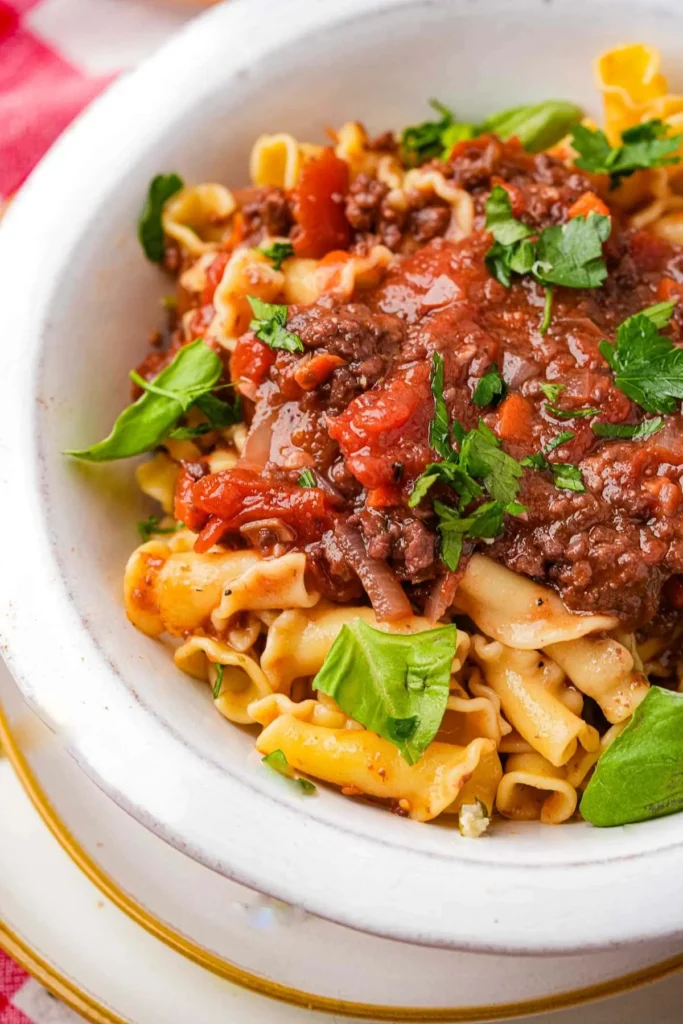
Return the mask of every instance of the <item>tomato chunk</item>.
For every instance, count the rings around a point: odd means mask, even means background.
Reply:
[[[193,495],[194,509],[209,519],[206,531],[202,533],[195,546],[197,551],[205,551],[223,534],[238,531],[241,526],[260,520],[277,518],[286,523],[293,531],[299,544],[305,544],[319,539],[334,523],[334,513],[330,499],[320,488],[304,488],[286,482],[269,479],[251,470],[235,468],[207,475],[195,484]]]
[[[194,486],[197,481],[197,476],[183,463],[180,470],[176,486],[174,505],[174,512],[176,519],[195,532],[200,531],[205,525],[207,518],[207,514],[196,507],[194,503]]]
[[[331,250],[347,248],[350,242],[350,227],[345,215],[344,198],[349,188],[349,168],[346,162],[336,157],[332,149],[325,149],[319,157],[304,164],[293,192],[293,210],[298,229],[293,241],[296,255],[319,259]]]
[[[271,366],[275,363],[276,353],[249,331],[239,339],[231,359],[231,379],[236,382],[242,379],[247,379],[258,385],[265,381]]]
[[[607,205],[594,193],[590,191],[586,191],[580,195],[578,199],[569,207],[568,216],[571,219],[580,216],[586,217],[591,213],[610,217],[610,211]]]
[[[329,379],[334,370],[346,364],[344,359],[332,353],[317,353],[307,360],[301,360],[294,375],[297,384],[305,391],[311,391]]]
[[[515,441],[522,443],[531,443],[533,439],[533,415],[531,407],[525,398],[517,393],[512,393],[503,401],[498,411],[498,418],[495,428],[496,433],[501,439]]]

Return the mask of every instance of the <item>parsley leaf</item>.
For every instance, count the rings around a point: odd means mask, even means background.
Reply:
[[[445,459],[451,455],[452,449],[448,416],[448,412],[444,397],[444,360],[441,354],[435,352],[432,357],[431,378],[430,386],[435,405],[434,417],[430,423],[429,434],[430,446]]]
[[[602,244],[610,236],[611,222],[609,217],[593,213],[573,218],[565,224],[546,228],[539,232],[536,241],[531,241],[533,231],[513,216],[511,203],[507,190],[496,184],[486,202],[486,228],[493,234],[494,243],[485,256],[486,265],[494,277],[506,287],[510,286],[512,273],[524,274],[531,273],[538,282],[548,287],[553,284],[577,288],[597,287],[608,275],[602,255]],[[546,306],[541,327],[544,332],[547,328],[551,309],[551,301],[546,291]]]
[[[291,352],[304,351],[304,346],[299,336],[287,330],[286,323],[288,309],[286,305],[280,305],[265,302],[255,297],[247,296],[250,305],[254,316],[249,326],[258,339],[262,341],[272,349],[281,349]]]
[[[430,99],[429,104],[440,116],[439,120],[426,121],[420,124],[405,128],[401,136],[401,145],[404,162],[409,166],[417,166],[431,159],[440,157],[444,149],[446,133],[456,125],[455,116],[451,110],[437,100]]]
[[[343,626],[312,684],[313,689],[328,694],[347,715],[395,745],[409,765],[416,763],[434,738],[442,722],[450,689],[451,668],[457,645],[457,629],[455,625],[442,626],[423,632],[408,634],[391,634],[372,628],[359,618]]]
[[[176,523],[170,526],[165,527],[161,527],[159,517],[155,515],[150,515],[147,520],[137,522],[137,529],[144,543],[149,541],[153,535],[162,535],[173,534],[184,527],[184,523]]]
[[[533,268],[533,275],[543,284],[553,284],[575,288],[590,288],[599,286],[607,277],[607,271],[602,255],[602,245],[611,233],[611,218],[591,212],[587,218],[577,216],[560,226],[552,226],[541,230],[536,245],[536,262]]]
[[[532,455],[526,456],[521,460],[520,465],[525,468],[530,468],[540,471],[549,468],[549,463],[541,451]]]
[[[138,224],[138,238],[148,259],[153,262],[160,263],[164,257],[164,233],[162,223],[163,206],[167,200],[184,186],[182,179],[175,173],[156,175],[149,184],[148,193]]]
[[[89,461],[108,461],[137,455],[154,449],[164,441],[190,407],[206,397],[216,384],[224,369],[219,356],[199,339],[180,349],[170,364],[152,381],[146,381],[134,372],[130,375],[143,389],[143,394],[119,415],[108,437],[86,449],[68,450],[64,453]]]
[[[553,292],[552,287],[548,286],[545,289],[544,313],[539,328],[539,332],[542,336],[546,333],[550,326],[552,318]]]
[[[545,453],[549,453],[574,439],[575,435],[572,431],[561,431],[558,435],[545,445],[543,450]]]
[[[213,699],[216,700],[219,696],[221,691],[224,673],[224,668],[223,664],[217,663],[216,666],[216,678],[213,690]]]
[[[287,242],[275,241],[270,247],[260,248],[259,251],[265,256],[272,261],[274,270],[278,272],[281,268],[283,261],[294,256],[294,248],[291,242]]]
[[[611,187],[615,187],[623,177],[629,176],[638,170],[678,163],[681,158],[674,155],[683,140],[683,135],[668,136],[669,125],[658,119],[652,119],[622,132],[622,146],[612,147],[603,131],[590,129],[583,125],[576,125],[572,131],[572,146],[580,156],[575,161],[576,167],[596,173],[609,174]]]
[[[316,793],[317,789],[314,783],[308,779],[296,776],[294,770],[287,760],[286,756],[280,748],[266,755],[262,758],[262,762],[279,774],[296,784],[303,794],[310,795]]]
[[[564,419],[584,418],[600,414],[600,410],[593,407],[587,407],[571,410],[564,410],[551,403],[546,402],[544,406],[545,410],[555,418],[563,420]]]
[[[541,452],[525,457],[521,462],[522,466],[540,471],[549,470],[553,473],[554,481],[558,487],[567,487],[564,483],[557,482],[570,479],[573,474],[569,471],[576,470],[579,474],[581,482],[581,488],[569,487],[569,489],[584,490],[580,473],[577,468],[567,464],[551,464],[545,456],[574,438],[574,434],[569,431],[563,431],[545,445]]]
[[[300,487],[307,488],[316,487],[317,485],[316,479],[313,473],[310,469],[305,469],[299,477],[297,482]]]
[[[539,388],[547,399],[552,402],[556,402],[559,395],[562,390],[565,390],[565,385],[544,381],[539,383]]]
[[[555,484],[558,488],[572,491],[582,493],[586,490],[581,472],[578,466],[566,463],[556,463],[551,466]]]
[[[504,395],[507,389],[504,381],[498,372],[495,361],[487,372],[479,380],[473,394],[472,399],[475,405],[481,408],[491,404],[496,404]]]
[[[502,450],[501,442],[480,419],[478,427],[468,432],[461,445],[459,465],[471,476],[481,478],[487,491],[496,500],[506,503],[514,501],[519,489],[519,479],[522,475],[522,469],[516,460]]]
[[[606,438],[622,438],[634,440],[644,439],[653,435],[663,427],[664,421],[662,417],[656,417],[646,420],[636,425],[604,423],[595,423],[592,429],[596,436]]]
[[[462,553],[463,541],[466,536],[473,538],[493,539],[503,531],[505,513],[518,515],[526,511],[526,507],[516,502],[491,501],[481,505],[469,516],[462,518],[456,510],[435,499],[434,508],[438,518],[438,528],[441,539],[441,558],[451,571],[456,571]]]
[[[649,413],[674,413],[677,401],[683,399],[683,348],[678,348],[666,337],[659,333],[658,328],[666,325],[671,318],[675,302],[657,304],[625,320],[617,329],[615,345],[603,339],[598,348],[615,374],[614,384],[625,394]]]

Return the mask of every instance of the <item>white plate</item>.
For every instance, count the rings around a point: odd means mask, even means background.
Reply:
[[[0,673],[0,692],[7,748],[48,823],[72,857],[117,904],[157,936],[210,969],[262,991],[341,1014],[363,1012],[387,1019],[442,1019],[450,1012],[457,1019],[505,1018],[525,1010],[570,1005],[661,976],[683,961],[668,944],[655,944],[588,956],[537,958],[500,957],[426,949],[372,937],[338,926],[261,896],[208,870],[169,846],[122,811],[82,773],[26,704],[4,668]]]
[[[319,915],[390,938],[477,951],[556,953],[683,934],[683,814],[621,829],[507,825],[475,844],[438,825],[421,826],[321,788],[316,799],[301,800],[262,767],[246,731],[231,727],[215,712],[206,688],[181,676],[162,647],[132,630],[122,613],[120,591],[123,565],[135,541],[136,509],[130,465],[75,467],[59,450],[104,434],[127,397],[127,369],[136,363],[166,281],[141,256],[133,227],[150,176],[175,167],[189,180],[210,176],[234,183],[245,180],[247,150],[259,131],[285,129],[305,138],[349,117],[367,117],[374,129],[421,119],[428,95],[453,98],[464,116],[476,116],[504,104],[556,93],[596,106],[590,61],[603,47],[620,42],[624,31],[660,46],[672,74],[680,63],[683,7],[677,0],[320,0],[238,0],[211,10],[132,76],[121,81],[68,130],[12,206],[0,233],[0,281],[4,282],[2,310],[3,373],[0,379],[3,569],[0,575],[0,626],[14,671],[25,694],[98,784],[156,833],[210,868]]]

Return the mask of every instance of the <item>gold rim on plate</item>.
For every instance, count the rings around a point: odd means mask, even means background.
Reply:
[[[129,1024],[126,1020],[114,1013],[78,987],[68,978],[60,973],[12,931],[0,919],[0,946],[8,955],[58,999],[92,1024]]]
[[[123,891],[111,877],[101,869],[71,833],[53,807],[13,735],[3,709],[0,703],[0,743],[26,793],[46,825],[72,860],[98,889],[121,910],[156,938],[208,971],[242,987],[287,1004],[340,1016],[397,1022],[450,1022],[454,1024],[475,1024],[486,1021],[497,1021],[572,1007],[629,991],[655,981],[661,980],[683,969],[683,953],[617,978],[549,996],[487,1006],[425,1008],[383,1005],[336,999],[302,991],[253,974],[203,948],[158,919]],[[98,1016],[88,1018],[98,1024],[102,1021],[120,1023],[115,1016],[102,1016],[107,1011],[63,979],[58,982],[66,985],[82,999],[89,1000]],[[40,969],[50,971],[49,967],[33,955]],[[42,981],[27,961],[23,966]],[[7,933],[0,929],[0,945]]]

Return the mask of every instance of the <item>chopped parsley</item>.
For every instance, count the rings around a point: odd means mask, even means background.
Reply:
[[[618,147],[611,146],[604,132],[578,124],[572,129],[572,146],[579,155],[575,162],[576,167],[596,173],[609,174],[611,188],[619,184],[621,180],[639,170],[662,166],[679,162],[681,158],[674,155],[683,140],[683,135],[667,135],[670,126],[658,119],[653,119],[628,129],[622,133],[622,145]]]
[[[592,429],[596,436],[606,438],[618,438],[636,440],[647,438],[659,431],[664,425],[663,417],[656,417],[646,420],[636,425],[604,423],[595,423]]]
[[[150,515],[147,520],[137,522],[137,528],[141,538],[145,542],[150,540],[153,535],[166,534],[173,534],[184,527],[184,523],[175,523],[172,525],[164,527],[160,526],[160,520],[158,516],[154,515]]]
[[[561,391],[565,390],[565,385],[544,381],[539,383],[539,388],[547,399],[552,402],[556,402]]]
[[[152,262],[161,263],[164,257],[164,234],[162,222],[162,215],[165,202],[184,186],[183,180],[175,173],[157,175],[150,181],[147,197],[139,219],[138,228],[138,237],[147,258]]]
[[[573,218],[565,224],[543,228],[532,241],[534,232],[513,215],[509,194],[501,185],[495,185],[486,203],[486,227],[494,236],[494,243],[485,256],[486,265],[493,276],[506,287],[510,286],[513,274],[530,274],[547,289],[551,285],[579,288],[597,287],[606,279],[607,271],[602,254],[602,244],[608,239],[611,229],[611,219],[606,216],[590,213],[587,218],[580,216]],[[545,331],[549,322],[552,300],[546,292],[546,304],[541,328]]]
[[[216,679],[213,690],[213,699],[215,700],[219,697],[221,690],[223,681],[224,667],[222,664],[218,663],[216,666]]]
[[[311,795],[315,793],[318,788],[310,780],[296,776],[294,770],[287,760],[286,756],[280,748],[262,757],[262,762],[277,772],[297,785],[303,794],[307,795]]]
[[[544,452],[549,453],[574,439],[575,436],[573,432],[569,431],[562,431],[543,448]]]
[[[448,458],[452,451],[448,413],[444,397],[444,359],[440,353],[434,353],[432,358],[431,377],[431,391],[435,402],[434,416],[430,424],[429,433],[430,446],[443,458]]]
[[[586,490],[581,472],[578,466],[566,463],[556,463],[551,466],[555,485],[559,488],[576,492],[582,493]]]
[[[553,292],[552,287],[548,286],[545,289],[544,312],[539,328],[539,332],[542,336],[546,333],[550,326],[552,318]]]
[[[287,242],[275,241],[271,246],[258,249],[262,254],[272,261],[274,270],[280,271],[283,261],[294,256],[294,248],[291,242]]]
[[[267,303],[256,297],[247,296],[250,305],[254,316],[250,323],[250,330],[254,331],[257,338],[265,343],[272,349],[279,349],[291,352],[304,352],[304,346],[299,336],[287,330],[286,325],[288,309],[286,305]]]
[[[444,150],[446,134],[453,129],[457,122],[452,111],[438,100],[430,99],[428,104],[440,115],[438,120],[425,121],[419,124],[405,128],[401,136],[401,146],[404,162],[409,166],[418,166],[430,160],[441,156]]]
[[[498,372],[496,363],[493,363],[489,370],[479,380],[472,397],[474,404],[481,408],[491,404],[497,404],[505,394],[506,390],[506,384]]]
[[[504,523],[504,514],[520,515],[526,511],[526,506],[516,502],[493,501],[482,504],[469,516],[463,517],[454,509],[435,499],[434,508],[438,518],[438,529],[441,540],[441,556],[444,563],[451,571],[456,571],[462,552],[464,537],[487,539],[493,539],[503,531]]]
[[[676,402],[683,399],[683,348],[678,348],[666,337],[659,333],[659,329],[666,326],[670,321],[675,305],[674,300],[656,304],[627,319],[618,327],[614,345],[605,339],[599,344],[600,351],[615,374],[614,384],[648,413],[673,413],[676,408]]]
[[[547,401],[544,405],[546,412],[557,419],[561,419],[586,418],[591,416],[600,414],[600,410],[594,407],[587,407],[571,410],[565,410]]]
[[[297,481],[299,486],[303,488],[307,488],[316,487],[317,485],[316,479],[313,473],[310,469],[307,469],[302,472]]]

